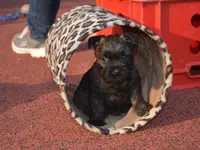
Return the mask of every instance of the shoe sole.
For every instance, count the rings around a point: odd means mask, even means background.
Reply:
[[[32,57],[37,58],[45,57],[45,48],[32,49],[31,47],[28,51],[26,48],[20,48],[15,46],[14,42],[12,42],[12,48],[15,53],[20,54],[30,54]]]

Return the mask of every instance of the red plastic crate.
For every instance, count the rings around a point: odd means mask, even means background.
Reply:
[[[116,14],[121,14],[126,17],[142,24],[148,27],[162,37],[167,44],[169,48],[170,52],[172,56],[174,68],[173,89],[179,89],[196,87],[200,87],[200,0],[143,0],[96,0],[97,5],[105,8]],[[107,34],[118,32],[120,32],[119,28],[112,28],[102,31]]]

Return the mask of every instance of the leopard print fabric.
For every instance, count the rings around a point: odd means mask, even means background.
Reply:
[[[59,18],[56,21],[52,26],[48,34],[48,37],[46,41],[46,56],[47,62],[53,76],[54,81],[60,86],[61,96],[68,111],[70,111],[73,118],[82,126],[93,132],[104,134],[122,134],[135,131],[140,127],[145,125],[157,115],[162,109],[167,100],[172,84],[173,73],[172,70],[172,60],[168,50],[167,46],[163,40],[157,35],[152,31],[143,25],[137,23],[122,17],[116,15],[101,7],[93,5],[86,5],[82,6],[79,6],[64,14]],[[126,26],[135,27],[146,33],[150,37],[154,40],[162,51],[165,62],[166,71],[164,83],[164,88],[160,99],[155,106],[149,113],[148,115],[139,118],[135,123],[130,126],[123,127],[118,129],[102,128],[94,126],[89,124],[84,120],[70,107],[65,90],[65,86],[69,84],[66,81],[66,74],[68,65],[71,57],[81,43],[83,41],[90,35],[105,28],[115,26],[117,25],[122,26]]]

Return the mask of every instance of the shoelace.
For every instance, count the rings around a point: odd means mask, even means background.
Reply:
[[[23,29],[22,33],[18,36],[18,38],[23,39],[26,34],[28,34],[29,30],[28,26],[27,26]]]

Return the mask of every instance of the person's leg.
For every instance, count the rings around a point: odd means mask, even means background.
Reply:
[[[29,28],[31,32],[31,37],[35,39],[45,39],[49,29],[54,22],[56,17],[57,12],[59,8],[60,2],[60,0],[30,0],[30,7],[29,12],[27,16],[27,20]]]
[[[31,56],[36,57],[44,57],[45,55],[45,50],[44,45],[46,37],[50,27],[54,23],[58,9],[60,4],[60,0],[30,0],[30,6],[29,11],[27,15],[27,21],[28,25],[21,34],[16,34],[13,39],[12,42],[12,47],[14,52],[22,54],[31,54]]]

